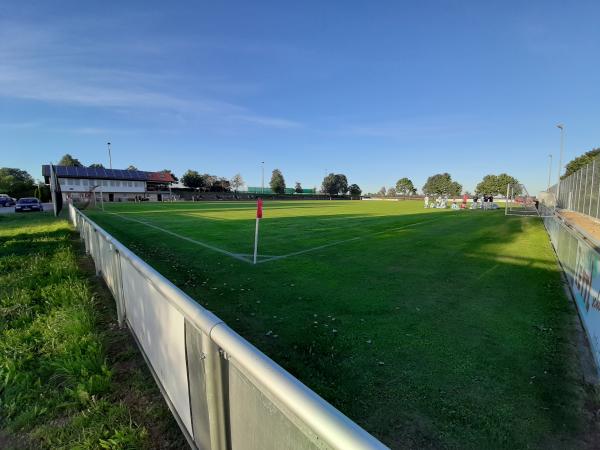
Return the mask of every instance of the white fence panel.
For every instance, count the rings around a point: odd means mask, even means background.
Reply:
[[[187,369],[185,349],[185,339],[184,318],[182,314],[174,308],[152,284],[134,268],[127,259],[123,258],[121,264],[123,289],[125,308],[127,320],[163,387],[180,416],[189,433],[193,434],[191,421],[189,395],[187,384]]]
[[[557,217],[549,217],[544,219],[544,223],[564,272],[574,298],[578,312],[588,337],[596,364],[600,369],[600,255],[596,249],[588,243],[587,239]]]

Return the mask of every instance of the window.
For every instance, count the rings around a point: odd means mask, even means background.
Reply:
[[[106,180],[102,180],[102,185],[104,186],[108,186],[108,181]]]
[[[110,181],[110,186],[114,186],[113,187],[115,186],[115,181],[113,180]]]
[[[72,185],[77,186],[81,185],[80,184],[80,180],[78,179],[72,179],[71,182],[72,180]]]
[[[88,181],[87,179],[83,179],[82,181],[82,185],[84,186],[88,186]]]

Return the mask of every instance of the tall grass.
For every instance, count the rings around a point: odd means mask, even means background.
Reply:
[[[26,447],[78,449],[104,448],[111,449],[152,447],[148,430],[133,419],[129,407],[120,400],[119,387],[113,383],[113,371],[108,363],[105,343],[110,337],[99,323],[105,321],[99,299],[87,275],[81,271],[72,231],[66,221],[38,215],[34,216],[0,218],[0,432]],[[0,448],[3,443],[0,434]]]

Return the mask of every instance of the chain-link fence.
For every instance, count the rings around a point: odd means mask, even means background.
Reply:
[[[550,192],[554,193],[558,199],[558,207],[564,209],[571,210],[597,218],[600,218],[600,156],[576,172],[562,179],[559,184],[555,185],[550,188]]]

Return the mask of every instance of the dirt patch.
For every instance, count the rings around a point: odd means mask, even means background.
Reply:
[[[586,235],[591,238],[595,240],[597,244],[600,244],[600,223],[598,220],[577,212],[569,211],[560,211],[559,215],[568,223],[582,231]]]

